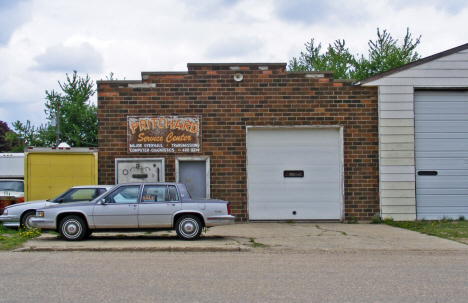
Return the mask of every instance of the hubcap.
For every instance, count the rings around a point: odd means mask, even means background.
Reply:
[[[80,236],[82,229],[81,225],[78,221],[74,220],[67,220],[63,225],[62,230],[64,235],[68,238],[76,238]]]
[[[183,236],[187,238],[191,238],[198,234],[199,228],[199,226],[196,220],[192,218],[185,218],[181,223],[181,228],[180,232]]]
[[[32,227],[32,223],[31,222],[32,218],[34,218],[34,216],[29,216],[26,221],[26,228],[30,228]]]
[[[192,233],[194,229],[194,226],[192,222],[187,222],[185,223],[183,228],[185,233]]]

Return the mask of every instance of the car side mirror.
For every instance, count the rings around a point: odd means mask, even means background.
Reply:
[[[102,205],[106,205],[105,199],[103,199],[99,201],[98,200],[97,204]]]

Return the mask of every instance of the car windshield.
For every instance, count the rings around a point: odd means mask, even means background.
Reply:
[[[105,189],[87,188],[72,188],[54,198],[48,201],[55,202],[68,202],[89,201],[94,199],[99,195],[100,195],[106,191]]]
[[[0,181],[0,190],[3,191],[7,190],[10,191],[24,192],[24,183],[21,181]]]

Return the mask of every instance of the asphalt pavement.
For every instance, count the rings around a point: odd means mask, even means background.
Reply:
[[[468,251],[468,245],[448,240],[382,224],[309,223],[239,223],[232,225],[214,227],[203,233],[200,239],[193,241],[184,241],[177,238],[175,231],[144,233],[94,233],[89,240],[81,241],[66,241],[59,238],[58,234],[52,234],[46,233],[25,243],[23,247],[15,251],[202,251],[231,251],[264,252],[286,251],[297,252],[330,251],[389,251],[393,250],[406,251]]]

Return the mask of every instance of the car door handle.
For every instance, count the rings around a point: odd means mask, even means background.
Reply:
[[[170,205],[175,206],[175,203],[168,203],[167,205],[169,206]]]

